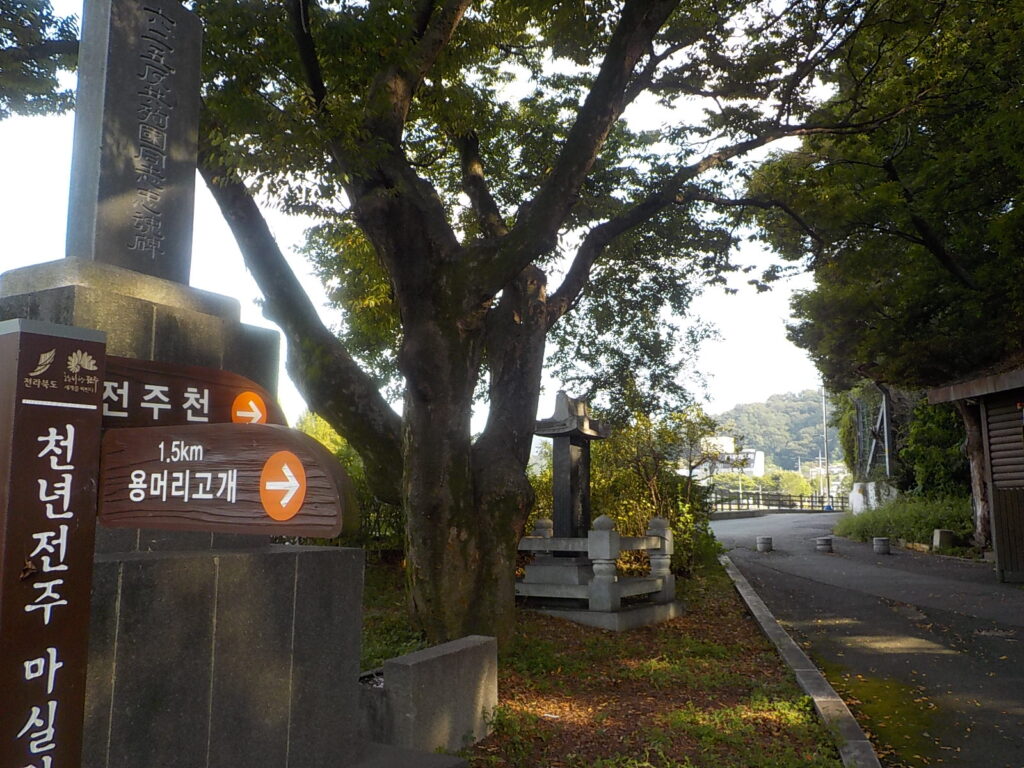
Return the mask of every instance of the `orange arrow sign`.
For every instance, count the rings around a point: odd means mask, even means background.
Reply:
[[[306,491],[306,474],[301,461],[294,453],[284,450],[274,454],[265,462],[260,479],[260,500],[267,514],[275,520],[286,521],[295,516],[302,507]]]
[[[231,410],[231,421],[235,423],[266,423],[268,411],[264,399],[255,391],[247,390],[238,394],[234,399]]]

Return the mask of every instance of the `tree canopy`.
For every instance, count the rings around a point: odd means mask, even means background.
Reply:
[[[74,19],[55,16],[49,0],[4,0],[0,5],[0,120],[15,114],[31,115],[66,111],[73,106],[73,93],[60,85],[58,74],[62,70],[73,69],[77,58],[77,26]]]
[[[806,137],[798,151],[782,154],[760,168],[750,181],[749,191],[763,206],[756,214],[765,238],[786,258],[808,264],[814,271],[817,287],[795,298],[791,340],[808,350],[833,390],[850,389],[863,379],[912,389],[933,386],[1020,362],[1024,349],[1024,261],[1020,257],[1024,221],[1020,201],[1024,176],[1024,117],[1019,107],[1024,93],[1024,5],[1000,0],[919,5],[896,36],[884,24],[865,31],[877,43],[848,61],[853,78],[836,78],[834,103],[840,110],[848,93],[858,89],[856,73],[876,68],[880,57],[895,56],[900,65],[887,68],[868,95],[867,107],[892,116],[875,130],[861,134]],[[980,419],[977,406],[964,400],[956,404],[966,430],[976,517],[976,544],[988,543],[988,506]],[[956,433],[947,430],[933,457],[916,454],[909,459],[929,485],[956,486],[947,467],[938,471]],[[926,422],[933,426],[943,421],[937,413]]]
[[[867,95],[873,110],[894,116],[871,133],[806,137],[797,151],[781,154],[758,169],[749,186],[752,194],[778,203],[756,213],[766,239],[784,257],[811,265],[818,285],[795,300],[791,339],[808,350],[833,387],[846,388],[862,377],[908,387],[934,386],[968,375],[1024,350],[1024,261],[1020,257],[1024,220],[1020,200],[1024,179],[1024,116],[1019,108],[1024,92],[1024,6],[1016,2],[985,1],[922,5],[920,12],[907,17],[907,26],[922,33],[891,37],[883,27],[873,31],[879,52],[891,47],[903,59]],[[855,83],[841,76],[835,83],[838,106]],[[876,66],[875,58],[860,58],[849,63],[857,71]]]
[[[914,21],[931,2],[890,3],[873,0],[600,0],[584,4],[529,0],[339,0],[235,3],[224,0],[194,0],[206,29],[200,167],[265,297],[264,310],[288,338],[288,367],[308,403],[360,453],[374,495],[403,505],[413,613],[434,640],[477,631],[505,636],[510,628],[515,552],[534,496],[525,475],[547,342],[556,342],[555,361],[597,377],[626,372],[648,403],[674,388],[686,328],[676,320],[701,283],[720,279],[735,240],[733,210],[756,201],[736,197],[736,176],[755,151],[783,137],[866,131],[910,105],[877,107],[869,95],[932,31]],[[289,270],[256,200],[317,217],[308,248],[341,310],[336,328],[327,328]],[[488,402],[487,424],[478,436],[471,435],[470,411],[477,396]],[[816,102],[823,81],[844,85],[824,110]],[[643,126],[628,117],[658,107],[661,124]],[[402,396],[401,413],[388,402],[391,393]],[[907,92],[898,97],[920,102],[928,94]]]

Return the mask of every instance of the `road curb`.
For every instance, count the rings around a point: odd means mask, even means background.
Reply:
[[[809,658],[781,626],[763,601],[728,556],[722,555],[719,559],[751,613],[758,622],[765,635],[773,642],[782,658],[793,671],[801,688],[812,698],[815,708],[824,722],[837,733],[841,742],[839,750],[843,764],[849,768],[882,768],[870,742],[844,702]]]

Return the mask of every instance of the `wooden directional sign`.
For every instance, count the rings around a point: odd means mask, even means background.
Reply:
[[[26,320],[0,322],[0,767],[78,766],[81,758],[100,431],[100,409],[105,351],[102,333]]]
[[[356,512],[351,483],[335,457],[311,436],[278,425],[248,424],[208,424],[107,430],[101,449],[99,520],[103,526],[194,530],[330,538],[341,532],[343,516],[355,518]]]
[[[103,386],[103,427],[141,427],[186,424],[225,423],[287,424],[285,419],[273,396],[263,388],[245,377],[223,370],[109,356]]]

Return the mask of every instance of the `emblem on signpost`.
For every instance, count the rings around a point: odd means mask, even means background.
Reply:
[[[40,354],[37,367],[27,374],[30,377],[34,377],[46,372],[50,367],[55,359],[56,349],[52,349],[47,352]]]

